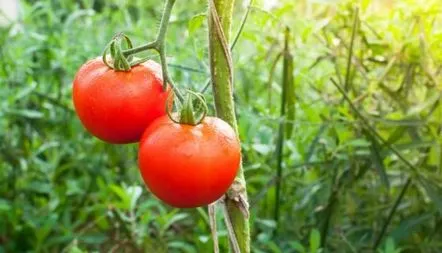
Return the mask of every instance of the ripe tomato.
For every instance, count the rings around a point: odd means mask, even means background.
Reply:
[[[165,114],[165,105],[170,89],[164,92],[162,88],[163,83],[160,65],[153,61],[148,61],[134,67],[128,72],[121,72],[115,71],[106,66],[100,58],[96,58],[85,63],[78,71],[73,82],[73,100],[76,111],[83,125],[90,133],[106,142],[119,144],[135,142],[139,141],[146,127],[157,118]]]
[[[236,176],[240,163],[240,143],[232,127],[220,119],[213,117],[206,117],[203,122],[195,126],[175,123],[166,116],[158,119],[146,129],[140,142],[138,158],[141,175],[144,181],[153,194],[171,206],[182,208],[187,208],[207,205],[217,200],[226,192]]]

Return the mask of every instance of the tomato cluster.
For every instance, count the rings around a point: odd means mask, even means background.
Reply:
[[[76,112],[84,127],[93,135],[106,142],[117,144],[140,142],[138,157],[140,172],[145,183],[154,195],[166,203],[175,207],[187,208],[207,205],[219,199],[227,190],[234,180],[240,164],[240,144],[235,132],[230,125],[218,118],[212,117],[206,117],[197,125],[177,123],[166,114],[166,102],[172,91],[168,89],[164,90],[162,84],[161,65],[151,60],[133,67],[128,71],[117,71],[108,67],[99,57],[87,62],[80,68],[73,81],[73,101]]]

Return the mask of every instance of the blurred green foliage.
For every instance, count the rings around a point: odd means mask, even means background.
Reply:
[[[371,1],[333,1],[329,0],[275,1],[255,1],[241,38],[233,51],[235,66],[235,95],[250,200],[253,252],[442,252],[442,104],[442,8],[437,0]],[[76,71],[87,59],[97,56],[115,33],[124,31],[139,45],[154,38],[162,7],[162,1],[142,1],[30,0],[21,2],[21,14],[18,21],[0,29],[0,252],[212,252],[207,213],[203,208],[187,210],[170,208],[159,201],[146,190],[137,171],[137,145],[113,146],[104,143],[87,134],[74,114],[71,98],[71,83]],[[174,10],[167,43],[172,75],[180,87],[201,89],[208,77],[206,4],[196,0],[178,1]],[[285,25],[291,30],[290,51],[294,59],[294,93],[288,99],[295,103],[293,120],[279,116],[282,87],[282,63],[274,61],[283,48]],[[276,148],[279,122],[292,123],[293,132],[289,138],[285,137],[282,156],[281,199],[275,202]],[[249,1],[237,1],[234,32],[238,27]],[[218,216],[221,252],[227,252],[227,237],[221,220]],[[277,205],[279,209],[278,223],[272,216]],[[329,79],[334,79],[345,92],[340,92]]]

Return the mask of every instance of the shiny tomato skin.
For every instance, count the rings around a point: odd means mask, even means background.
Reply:
[[[134,67],[129,72],[116,71],[106,66],[99,57],[88,62],[81,66],[74,79],[73,84],[73,100],[75,109],[78,116],[84,127],[93,135],[106,142],[117,144],[121,144],[138,142],[147,126],[159,117],[165,115],[165,104],[171,89],[164,92],[162,88],[163,80],[162,82],[161,66],[157,63],[150,60]]]
[[[241,157],[240,143],[232,127],[222,120],[214,117],[206,117],[202,123],[196,126],[174,123],[166,116],[158,119],[146,129],[140,142],[138,160],[141,174],[144,181],[152,193],[167,204],[180,208],[188,208],[204,206],[214,202],[224,194],[232,183],[238,171]]]

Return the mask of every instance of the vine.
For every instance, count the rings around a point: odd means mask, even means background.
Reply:
[[[251,0],[232,44],[229,47],[230,30],[234,0],[208,0],[209,42],[209,48],[211,77],[202,90],[203,93],[212,83],[217,116],[231,125],[238,134],[237,124],[234,110],[233,93],[233,84],[234,78],[232,56],[231,52],[235,46],[243,29],[253,3]],[[170,85],[180,102],[184,104],[179,121],[185,124],[196,124],[202,120],[207,110],[207,106],[203,110],[203,116],[196,119],[193,110],[191,96],[195,96],[200,103],[205,104],[204,98],[199,94],[190,91],[185,99],[174,83],[168,71],[168,66],[166,58],[166,50],[165,39],[172,10],[176,0],[166,0],[158,32],[154,41],[145,44],[134,48],[131,41],[126,35],[121,33],[117,34],[106,47],[103,53],[103,62],[109,67],[118,71],[129,71],[133,67],[146,61],[148,58],[135,58],[134,54],[150,50],[156,51],[159,55],[162,69],[163,83],[163,90],[167,90],[167,85]],[[217,202],[223,206],[223,213],[232,250],[236,253],[250,253],[250,240],[248,219],[249,215],[249,207],[243,170],[241,165],[236,179],[224,197]],[[214,253],[220,252],[217,239],[215,210],[216,202],[208,207],[212,237],[214,242]],[[173,120],[173,116],[167,107],[168,116]]]
[[[106,65],[118,71],[129,71],[133,67],[147,60],[147,58],[139,59],[132,57],[135,54],[149,50],[155,50],[159,55],[162,69],[163,83],[163,90],[167,90],[167,85],[170,85],[178,99],[182,102],[184,98],[180,91],[178,90],[169,74],[166,56],[166,35],[172,10],[176,0],[166,0],[159,29],[156,37],[154,41],[148,43],[138,47],[132,47],[132,44],[129,38],[125,35],[121,33],[116,35],[104,50],[103,55],[103,60]],[[122,47],[122,42],[124,39],[127,43],[129,49],[123,50]],[[112,61],[107,60],[107,54],[109,50],[112,57]]]
[[[230,48],[228,48],[234,0],[209,0],[208,20],[209,26],[209,52],[210,60],[211,80],[217,116],[228,123],[238,132],[233,99],[233,67]],[[250,253],[250,235],[248,219],[249,215],[246,188],[246,184],[242,167],[241,165],[237,177],[226,195],[220,202],[223,207],[223,212],[232,250],[236,253],[240,252],[245,253]]]

